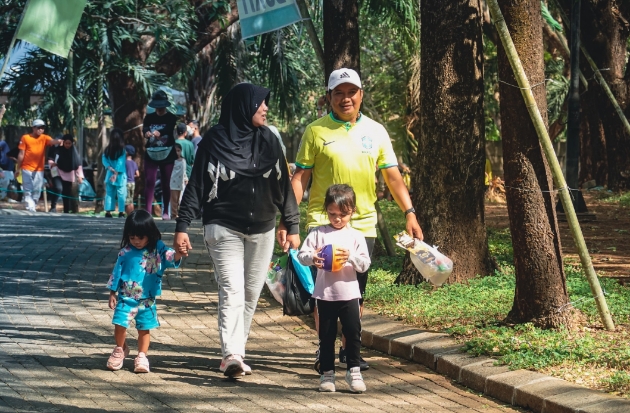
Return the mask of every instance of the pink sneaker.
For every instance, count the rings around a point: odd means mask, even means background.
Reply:
[[[170,220],[170,216],[167,214],[163,214],[162,217],[163,220]]]
[[[239,355],[229,355],[222,360],[220,367],[220,371],[222,371],[226,377],[236,378],[241,376],[244,372],[242,357]]]
[[[129,354],[129,348],[125,343],[124,347],[116,346],[112,352],[107,362],[107,368],[113,371],[120,370],[123,366],[124,360]]]
[[[139,352],[137,357],[135,358],[134,363],[134,372],[139,373],[149,373],[150,369],[149,362],[144,352]]]

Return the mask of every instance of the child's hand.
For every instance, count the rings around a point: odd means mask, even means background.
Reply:
[[[321,269],[323,268],[324,258],[320,257],[319,255],[323,247],[319,247],[321,248],[316,249],[313,256],[313,262],[315,267],[319,269]]]
[[[342,266],[345,265],[349,258],[349,250],[347,249],[337,247],[336,249],[335,247],[335,261],[339,263],[341,267]]]
[[[109,303],[109,308],[113,310],[114,310],[117,304],[117,299],[116,292],[114,291],[110,291]]]
[[[174,256],[174,260],[176,261],[180,261],[184,255],[181,253],[177,251],[176,251]],[[181,247],[179,248],[185,250],[185,248]]]

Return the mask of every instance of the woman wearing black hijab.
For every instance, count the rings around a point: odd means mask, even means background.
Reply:
[[[62,137],[63,144],[49,150],[48,161],[53,179],[53,191],[51,194],[51,208],[49,212],[57,212],[56,206],[60,193],[63,199],[64,213],[71,213],[72,186],[76,179],[80,185],[84,178],[81,159],[74,145],[74,137],[68,133]]]
[[[299,209],[291,186],[288,166],[277,138],[264,124],[268,108],[269,90],[252,84],[244,83],[235,86],[222,101],[220,122],[209,130],[199,144],[192,172],[182,200],[175,230],[174,248],[185,256],[192,247],[186,231],[191,222],[203,211],[202,218],[205,243],[214,264],[215,276],[219,289],[218,323],[223,357],[220,368],[224,375],[232,378],[251,373],[251,368],[244,363],[245,347],[257,302],[264,284],[269,263],[273,252],[276,211],[280,211],[283,223],[287,226],[292,248],[299,247]]]

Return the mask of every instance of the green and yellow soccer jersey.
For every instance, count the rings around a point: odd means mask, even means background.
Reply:
[[[375,173],[377,168],[382,169],[397,166],[397,160],[388,133],[382,125],[364,115],[354,124],[337,120],[332,113],[319,119],[307,126],[298,151],[296,166],[312,170],[312,184],[310,189],[307,222],[308,228],[329,224],[328,217],[323,207],[326,191],[330,185],[343,183],[352,186],[356,194],[357,202],[357,213],[352,217],[351,226],[360,231],[367,237],[376,237],[376,228],[377,218],[374,204],[376,200]]]

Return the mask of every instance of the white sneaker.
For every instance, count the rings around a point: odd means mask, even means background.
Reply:
[[[242,375],[252,375],[252,371],[251,367],[243,362],[242,363],[243,371]]]
[[[348,370],[347,370],[345,379],[350,388],[351,391],[355,393],[361,393],[366,391],[366,386],[363,380],[362,375],[360,371],[360,367],[354,367]]]
[[[220,367],[220,371],[222,371],[226,377],[236,378],[241,376],[244,371],[242,357],[239,355],[229,355],[222,360]]]
[[[335,381],[335,371],[331,370],[323,373],[320,377],[320,381],[319,392],[336,392]]]

